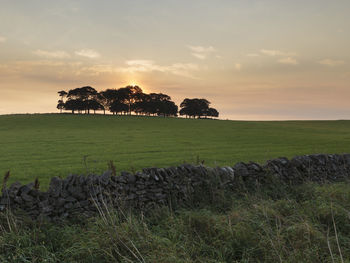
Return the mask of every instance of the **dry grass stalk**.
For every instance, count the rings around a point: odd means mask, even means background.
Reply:
[[[2,186],[2,190],[3,192],[5,188],[6,189],[7,182],[10,176],[10,171],[7,171],[4,176]]]
[[[327,245],[331,256],[332,262],[333,263],[335,262],[333,254],[330,243],[329,236],[329,228],[328,226],[327,235]]]
[[[115,214],[111,212],[110,207],[105,200],[102,195],[100,200],[102,204],[98,203],[92,195],[90,195],[93,202],[100,215],[102,220],[105,225],[109,227],[112,226],[112,228],[115,233],[116,241],[112,239],[112,241],[115,245],[115,252],[122,258],[126,261],[130,262],[134,262],[135,261],[129,259],[121,254],[118,249],[118,244],[120,244],[126,248],[132,255],[137,261],[137,262],[144,263],[146,262],[132,240],[128,240],[133,248],[130,248],[126,243],[121,240],[117,231],[117,227],[116,223],[117,219]],[[124,219],[128,219],[124,213],[119,209],[117,210],[120,210],[121,214],[126,218]]]
[[[112,175],[115,176],[117,175],[116,168],[116,166],[115,166],[113,161],[111,159],[108,164],[109,170],[113,171],[112,172]]]
[[[40,183],[38,177],[36,177],[34,184],[34,189],[39,190],[40,186]]]
[[[339,253],[340,257],[342,263],[344,262],[341,249],[340,247],[337,231],[335,222],[334,218],[333,205],[331,202],[331,212],[333,224],[336,240]]]

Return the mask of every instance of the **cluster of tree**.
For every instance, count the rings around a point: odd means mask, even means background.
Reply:
[[[106,110],[103,106],[99,101],[100,94],[93,88],[89,86],[73,89],[68,92],[62,90],[58,92],[61,98],[58,102],[57,108],[62,112],[62,110],[71,110],[73,114],[77,111],[79,112],[84,112],[90,114],[90,110],[96,111],[97,110]],[[68,99],[64,102],[65,97]]]
[[[210,102],[205,99],[200,99],[196,98],[194,99],[190,99],[186,98],[180,105],[181,109],[179,112],[181,116],[182,115],[193,117],[195,118],[196,117],[200,118],[204,116],[205,117],[218,117],[219,115],[218,111],[214,108],[209,108]]]
[[[140,87],[136,86],[128,86],[118,89],[109,89],[99,92],[89,86],[84,86],[84,87],[72,89],[67,92],[63,90],[58,92],[60,99],[58,102],[57,107],[60,111],[67,110],[71,111],[73,114],[77,112],[80,113],[90,114],[90,111],[103,111],[105,115],[106,110],[107,110],[114,114],[131,114],[131,112],[142,115],[171,116],[177,116],[178,112],[187,117],[218,117],[219,113],[214,108],[209,108],[210,102],[204,99],[185,99],[180,106],[182,110],[178,111],[178,106],[172,101],[170,96],[160,93],[152,93],[148,94],[144,93]]]

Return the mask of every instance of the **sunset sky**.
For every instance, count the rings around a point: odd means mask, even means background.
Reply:
[[[170,95],[178,105],[184,98],[202,97],[208,99],[219,112],[222,119],[270,120],[299,119],[350,119],[350,0],[259,0],[132,0],[128,1],[86,0],[0,0],[0,114],[46,112],[56,112],[57,91],[89,85],[99,90],[118,88],[130,84],[139,85],[146,92],[162,92]]]

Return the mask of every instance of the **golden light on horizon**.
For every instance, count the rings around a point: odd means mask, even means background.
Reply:
[[[166,1],[154,0],[151,5],[146,1],[138,1],[137,5],[127,0],[121,9],[119,1],[107,1],[103,5],[98,1],[74,1],[69,5],[58,5],[53,1],[1,1],[0,54],[0,114],[31,112],[51,112],[57,110],[57,91],[90,85],[99,91],[122,88],[128,86],[138,86],[146,93],[165,93],[179,104],[184,98],[206,98],[219,109],[221,118],[249,119],[347,119],[350,115],[349,103],[350,61],[348,49],[350,38],[346,25],[350,24],[350,17],[347,12],[350,8],[350,0],[322,1],[322,6],[316,1],[286,1],[266,0],[263,5],[257,1],[220,1],[220,5],[213,1],[175,1],[169,6]],[[298,14],[297,24],[292,14]],[[82,30],[88,25],[94,25],[88,30]],[[199,8],[204,12],[194,12]],[[179,12],[183,19],[178,19]],[[325,21],[330,21],[325,28]]]
[[[138,81],[134,80],[130,80],[132,81],[129,81],[127,85],[134,87],[137,86],[141,88],[144,93],[149,93],[147,88],[142,84]]]
[[[139,83],[140,82],[131,76],[128,77],[127,75],[124,79],[123,84],[124,82],[123,86],[134,86],[132,87],[138,86],[142,88],[141,86],[143,86]]]

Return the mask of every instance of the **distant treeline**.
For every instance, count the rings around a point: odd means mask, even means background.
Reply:
[[[92,87],[88,86],[84,86],[84,87],[72,89],[67,92],[63,90],[58,92],[60,99],[58,102],[57,107],[61,112],[64,110],[70,111],[73,113],[81,113],[90,114],[90,112],[103,111],[104,114],[108,111],[114,114],[130,114],[133,112],[138,115],[159,116],[178,116],[178,114],[188,117],[198,118],[205,117],[219,117],[219,112],[215,109],[209,107],[210,103],[208,100],[195,98],[193,99],[186,98],[180,105],[180,111],[176,104],[172,101],[170,96],[162,93],[153,93],[145,94],[139,86],[128,86],[117,89],[109,89],[99,92]]]

